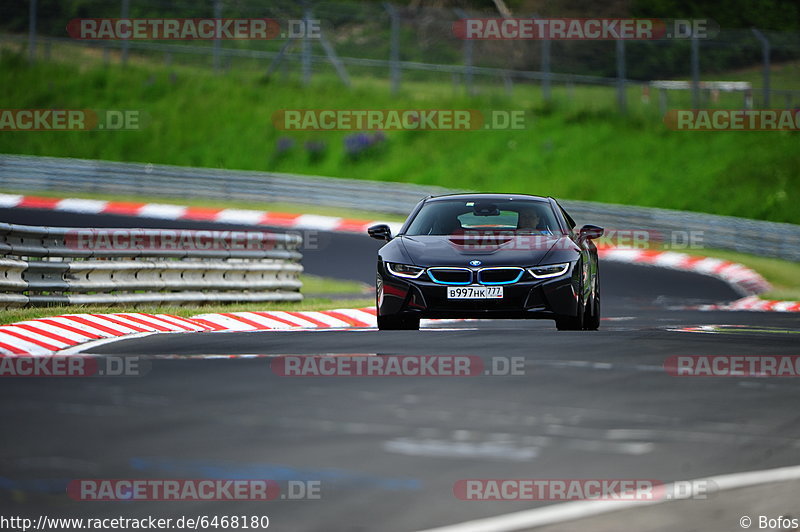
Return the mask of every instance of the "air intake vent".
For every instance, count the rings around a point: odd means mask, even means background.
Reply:
[[[472,283],[472,271],[465,268],[428,268],[428,274],[433,282],[441,284],[454,285],[467,285]]]
[[[481,269],[478,273],[478,283],[486,285],[492,285],[511,284],[517,282],[522,276],[524,272],[523,268],[509,267],[500,267],[498,268],[489,268]]]

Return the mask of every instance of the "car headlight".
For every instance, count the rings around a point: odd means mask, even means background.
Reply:
[[[410,265],[394,263],[386,263],[386,266],[389,272],[395,276],[407,278],[419,278],[425,270],[422,268]]]
[[[558,264],[544,265],[528,268],[527,271],[534,277],[538,279],[550,278],[560,276],[566,273],[569,269],[571,263],[560,263]]]

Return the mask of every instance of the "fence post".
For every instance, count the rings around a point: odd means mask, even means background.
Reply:
[[[221,42],[219,36],[219,32],[217,32],[213,42],[213,68],[216,73],[221,69],[221,60],[220,56],[221,52]],[[214,0],[213,10],[214,8],[214,17],[218,22],[222,15],[222,0]]]
[[[691,64],[692,86],[691,90],[692,108],[695,109],[699,109],[700,105],[700,91],[699,68],[699,41],[696,35],[693,33],[691,40]]]
[[[391,30],[390,43],[390,59],[391,93],[396,94],[399,92],[401,71],[400,70],[400,54],[399,49],[400,45],[399,24],[399,17],[396,9],[391,3],[385,2],[384,6],[390,17]]]
[[[626,71],[625,48],[625,43],[623,39],[616,39],[616,58],[617,80],[617,98],[619,109],[622,114],[625,114],[627,109],[626,94]]]
[[[464,77],[467,95],[474,95],[473,82],[473,40],[465,38],[463,41],[464,67]],[[457,8],[454,11],[458,17],[465,19],[470,17],[467,13],[461,9]]]
[[[36,50],[36,40],[37,6],[37,0],[30,0],[29,13],[29,61],[33,62],[35,60]]]
[[[308,86],[310,82],[312,74],[311,63],[311,41],[307,31],[312,17],[312,13],[308,3],[303,1],[304,10],[303,13],[303,22],[304,32],[301,45],[302,65],[302,82],[303,86]]]
[[[762,32],[755,28],[751,28],[753,32],[762,45],[763,69],[763,99],[762,108],[769,108],[770,104],[770,42]]]
[[[122,43],[121,58],[121,62],[123,66],[127,64],[129,53],[130,46],[130,42],[128,39],[124,39]],[[125,19],[129,18],[130,0],[122,0],[121,11],[120,18]]]
[[[542,92],[544,101],[548,103],[551,99],[551,48],[551,42],[548,35],[545,35],[541,42],[541,65],[540,69],[544,76],[542,80]],[[540,18],[538,14],[534,14],[531,18]]]
[[[344,65],[336,54],[333,47],[322,32],[320,30],[319,41],[330,62],[333,66],[344,85],[349,88],[351,84],[350,78]],[[305,31],[308,31],[307,27]]]

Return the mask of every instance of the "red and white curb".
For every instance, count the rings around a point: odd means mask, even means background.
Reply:
[[[692,307],[693,310],[700,310],[711,311],[716,310],[739,311],[783,312],[800,312],[800,302],[796,301],[763,300],[756,296],[749,296],[729,303],[723,304],[701,305],[696,307]]]
[[[373,307],[358,309],[341,309],[322,311],[300,311],[294,312],[284,311],[239,312],[204,314],[191,317],[192,321],[216,331],[242,331],[321,328],[377,327],[376,311]]]
[[[203,221],[246,225],[279,227],[299,230],[303,229],[364,234],[369,226],[381,223],[387,223],[395,233],[403,225],[395,222],[376,221],[309,214],[288,213],[241,209],[226,209],[178,205],[172,204],[124,202],[73,198],[55,198],[9,194],[0,194],[0,208],[22,208],[39,209],[86,214],[106,214],[139,217],[153,219]]]
[[[115,314],[76,314],[34,319],[0,326],[0,356],[37,356],[48,355],[89,342],[146,333],[193,332],[213,330],[212,328],[189,319],[167,314],[119,313]]]
[[[202,332],[241,332],[271,330],[377,328],[376,307],[367,307],[359,309],[341,309],[318,311],[278,311],[211,313],[185,318],[164,314],[121,313],[115,314],[76,314],[36,319],[0,326],[0,357],[17,356],[45,356],[57,354],[70,354],[83,349],[125,337],[131,337],[157,333]],[[468,320],[458,319],[422,320],[422,324],[459,322]]]
[[[728,283],[742,295],[753,295],[770,290],[771,286],[759,273],[743,265],[723,260],[668,251],[643,250],[614,248],[598,249],[599,257],[607,261],[620,262],[643,265],[648,265],[712,276],[720,279]]]

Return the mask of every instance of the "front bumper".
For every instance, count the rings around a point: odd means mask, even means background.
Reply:
[[[556,315],[577,316],[578,309],[580,279],[575,267],[562,276],[548,279],[536,279],[527,273],[516,283],[503,285],[503,299],[447,299],[447,285],[434,283],[424,275],[417,279],[400,278],[387,271],[383,262],[379,261],[376,286],[378,314],[382,316],[392,315],[411,316],[422,318],[485,318],[508,319],[553,319]]]

